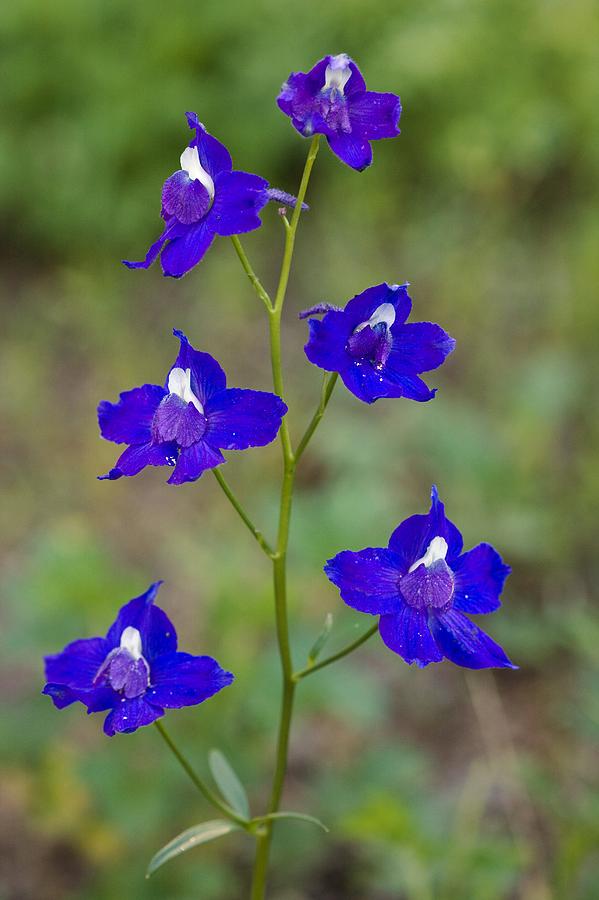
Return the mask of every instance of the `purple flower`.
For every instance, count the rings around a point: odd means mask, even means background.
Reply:
[[[259,176],[240,171],[232,171],[232,161],[228,150],[205,130],[195,113],[187,113],[187,122],[196,135],[180,157],[181,169],[167,179],[163,186],[161,215],[166,224],[158,240],[151,245],[144,260],[140,262],[123,261],[130,268],[148,268],[160,254],[164,275],[178,278],[184,275],[201,260],[216,235],[229,236],[248,232],[261,226],[261,221],[258,214],[269,200],[268,182]]]
[[[121,393],[118,403],[103,401],[98,406],[98,417],[101,434],[106,440],[129,445],[117,460],[116,466],[100,478],[112,480],[137,474],[147,466],[169,465],[175,467],[168,484],[180,484],[198,479],[204,471],[226,463],[220,449],[241,450],[270,443],[276,437],[287,408],[284,402],[272,393],[226,387],[226,375],[214,358],[193,348],[184,334],[176,329],[174,333],[180,340],[179,353],[167,377],[165,386],[146,384]]]
[[[328,577],[338,588],[346,604],[362,612],[380,616],[379,630],[384,643],[407,662],[423,667],[446,658],[457,665],[474,669],[493,667],[517,668],[498,645],[469,619],[467,615],[490,613],[500,606],[499,597],[510,569],[491,545],[483,542],[464,554],[462,536],[454,524],[445,518],[444,506],[433,486],[431,510],[427,515],[415,515],[402,522],[391,535],[388,548],[368,548],[358,552],[343,551],[327,562],[325,570]]]
[[[49,695],[57,708],[61,709],[77,701],[85,705],[89,713],[111,710],[104,721],[104,732],[110,736],[118,732],[129,733],[162,717],[166,708],[178,708],[199,704],[233,682],[234,676],[220,667],[216,660],[208,656],[197,656],[177,651],[177,633],[165,612],[153,603],[161,582],[156,582],[144,593],[122,607],[105,636],[77,640],[67,645],[62,652],[45,658],[46,684],[43,693]]]
[[[427,322],[405,323],[413,304],[407,292],[408,285],[391,285],[383,283],[366,290],[349,301],[343,310],[323,303],[300,314],[300,319],[315,314],[324,314],[323,320],[309,319],[310,337],[304,349],[310,362],[323,369],[339,373],[347,388],[361,400],[371,404],[378,399],[403,397],[417,401],[428,401],[434,397],[436,390],[430,390],[418,374],[439,367],[454,348],[456,342],[439,325]]]
[[[291,73],[277,99],[280,109],[291,118],[293,126],[304,136],[320,133],[325,135],[332,150],[346,164],[360,172],[372,163],[371,140],[396,137],[400,132],[398,126],[401,110],[400,98],[396,94],[367,91],[364,79],[356,64],[345,54],[324,57],[307,73]]]

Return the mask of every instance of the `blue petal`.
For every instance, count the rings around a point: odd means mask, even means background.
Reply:
[[[482,543],[459,557],[452,565],[455,578],[454,608],[469,614],[483,614],[492,612],[500,606],[499,598],[505,581],[511,570],[509,566],[504,564],[498,552],[490,544]]]
[[[226,375],[218,363],[210,354],[196,350],[182,331],[174,328],[173,333],[180,341],[180,349],[172,368],[191,369],[191,390],[205,409],[210,399],[226,388]]]
[[[161,257],[161,263],[164,275],[168,277],[180,278],[193,268],[202,259],[214,238],[214,231],[211,225],[211,213],[198,223],[189,226],[179,225],[179,234],[170,241],[163,251]]]
[[[226,147],[210,134],[199,120],[196,113],[188,112],[186,115],[189,127],[196,132],[194,139],[190,142],[189,146],[197,146],[198,154],[202,167],[209,173],[214,181],[218,174],[232,169],[232,162],[230,154]]]
[[[341,377],[346,387],[361,401],[371,404],[378,399],[387,398],[399,398],[405,395],[404,385],[392,381],[385,376],[385,371],[375,368],[369,360],[357,360],[340,372]]]
[[[501,647],[458,610],[451,609],[442,613],[430,611],[429,618],[429,626],[439,648],[450,661],[459,666],[474,669],[497,667],[518,668],[509,659]]]
[[[353,363],[345,348],[347,341],[352,331],[351,324],[344,312],[335,310],[327,313],[322,320],[314,319],[309,319],[309,339],[304,348],[305,353],[310,363],[328,371],[341,371]]]
[[[397,137],[400,132],[398,124],[401,113],[401,106],[400,99],[396,94],[365,91],[350,98],[348,109],[353,134],[367,140]]]
[[[221,174],[216,183],[214,204],[210,214],[211,226],[216,233],[222,236],[229,236],[248,232],[256,229],[262,225],[258,213],[269,201],[268,182],[259,176],[240,171],[236,171]]]
[[[359,552],[343,551],[327,562],[324,569],[327,576],[339,589],[342,598],[347,605],[362,612],[373,614],[395,613],[403,603],[399,593],[400,561],[393,552],[382,548],[367,548]]]
[[[109,714],[104,723],[104,731],[108,736],[112,736],[116,733],[132,733],[140,727],[148,725],[164,715],[164,710],[147,702],[144,696],[128,699],[123,698]]]
[[[147,700],[161,707],[170,708],[179,708],[199,704],[232,683],[234,676],[220,667],[216,660],[208,656],[196,656],[180,652],[165,655],[154,661],[151,668],[151,678],[152,686],[146,693]]]
[[[415,662],[422,668],[432,662],[440,662],[444,656],[437,646],[429,629],[426,612],[422,610],[417,610],[404,605],[397,614],[381,616],[379,623],[379,632],[384,643],[394,652],[398,654],[409,664]]]
[[[431,493],[432,500],[431,509],[427,515],[414,515],[403,521],[392,534],[389,541],[389,548],[400,557],[402,568],[407,572],[411,565],[423,556],[429,544],[435,536],[441,536],[447,541],[448,549],[446,560],[449,566],[452,567],[452,561],[461,554],[463,543],[461,534],[454,524],[445,517],[444,505],[439,499],[436,486],[433,486]]]
[[[453,350],[455,346],[455,340],[451,337],[437,324],[424,322],[397,325],[395,322],[391,329],[393,344],[387,363],[387,370],[401,376],[428,371],[439,367]]]
[[[167,465],[172,467],[177,459],[178,447],[174,442],[155,444],[150,442],[145,444],[130,446],[123,452],[112,469],[107,473],[98,477],[99,480],[116,480],[123,476],[131,477],[139,473],[147,466],[156,466]]]
[[[425,382],[417,375],[401,375],[397,374],[386,365],[381,375],[384,381],[389,385],[394,385],[397,390],[402,392],[396,394],[390,393],[386,396],[399,396],[419,402],[427,402],[433,399],[436,395],[437,389],[429,389]]]
[[[159,238],[151,245],[144,260],[136,262],[127,260],[123,260],[124,265],[131,269],[148,269],[158,256],[167,241],[177,236],[183,227],[180,223],[173,219],[168,222]]]
[[[403,324],[409,315],[412,307],[412,301],[408,293],[409,284],[390,284],[383,282],[367,289],[353,297],[346,305],[344,310],[349,319],[348,327],[350,332],[354,331],[356,327],[369,319],[380,305],[390,303],[395,308],[395,320],[392,330],[399,324]]]
[[[68,645],[58,654],[45,657],[45,668],[46,680],[51,683],[75,689],[88,690],[92,688],[95,676],[103,663],[112,646],[102,636],[93,638],[76,640]]]
[[[277,395],[267,392],[239,389],[226,389],[215,396],[206,404],[205,411],[208,422],[205,438],[208,443],[218,448],[241,450],[251,447],[267,445],[275,439],[280,427],[282,418],[287,413],[287,406]]]
[[[371,165],[373,155],[370,143],[365,139],[353,134],[339,133],[326,136],[331,149],[342,161],[355,170],[362,171]]]
[[[177,485],[197,480],[206,470],[216,467],[225,463],[226,461],[221,452],[216,448],[209,445],[207,441],[203,440],[191,446],[181,450],[177,464],[167,483]]]
[[[145,593],[133,599],[121,608],[115,621],[108,631],[106,639],[111,649],[119,646],[122,633],[129,626],[137,629],[141,635],[143,655],[149,664],[158,656],[176,651],[177,647],[177,636],[175,628],[164,611],[153,604],[161,582],[156,582],[151,585]]]
[[[118,402],[114,404],[103,400],[98,407],[98,421],[102,437],[116,443],[139,444],[148,442],[151,437],[150,428],[154,414],[166,392],[163,388],[157,385],[145,384],[145,385],[120,393]]]

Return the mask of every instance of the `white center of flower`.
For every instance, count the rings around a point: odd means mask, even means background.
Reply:
[[[191,388],[191,372],[190,368],[184,369],[177,367],[170,371],[168,379],[168,390],[170,394],[174,394],[182,399],[184,402],[193,404],[199,413],[203,414],[204,410],[202,404],[193,392]]]
[[[384,323],[389,329],[394,323],[396,315],[395,307],[390,303],[382,303],[375,311],[369,319],[356,327],[355,332],[358,332],[367,326],[374,328],[377,324]]]
[[[335,89],[343,96],[344,88],[352,74],[349,64],[349,57],[345,54],[340,54],[332,57],[330,62],[326,69],[325,76],[324,90]]]
[[[422,563],[427,569],[436,562],[440,560],[445,560],[448,550],[448,545],[446,540],[440,536],[435,536],[429,545],[424,555],[414,563],[409,569],[409,573],[414,572]]]
[[[141,635],[138,629],[128,625],[121,634],[120,644],[120,648],[126,650],[131,656],[136,661],[142,658],[142,646]]]
[[[181,169],[186,172],[191,180],[198,180],[206,189],[211,199],[214,199],[215,191],[214,182],[211,176],[202,166],[200,161],[197,147],[187,147],[181,155],[180,160]]]

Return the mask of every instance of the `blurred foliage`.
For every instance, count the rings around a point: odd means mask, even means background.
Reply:
[[[0,9],[1,97],[0,170],[3,275],[2,383],[3,549],[0,900],[112,900],[117,897],[229,900],[243,895],[253,848],[245,835],[232,835],[171,863],[146,883],[142,876],[151,854],[178,832],[210,816],[151,730],[107,741],[97,720],[74,708],[59,714],[39,695],[42,656],[76,637],[104,631],[117,606],[162,576],[162,603],[177,622],[183,649],[212,652],[238,675],[235,687],[200,708],[173,713],[170,727],[203,772],[211,746],[224,748],[259,808],[267,789],[278,693],[268,568],[208,475],[194,487],[166,488],[161,470],[110,485],[94,480],[114,460],[114,448],[98,440],[93,410],[98,400],[146,380],[161,379],[175,352],[173,325],[220,358],[233,384],[269,387],[263,315],[226,240],[218,241],[198,271],[178,283],[121,268],[119,258],[139,258],[159,229],[159,190],[188,139],[183,113],[190,108],[231,148],[235,163],[293,192],[306,147],[274,105],[277,88],[291,69],[304,69],[325,53],[345,50],[358,60],[372,89],[398,90],[404,103],[401,138],[376,145],[373,169],[356,176],[324,150],[317,163],[297,252],[285,333],[292,432],[297,436],[317,399],[320,379],[302,357],[305,328],[294,313],[322,299],[338,302],[382,279],[411,282],[416,318],[440,321],[459,341],[455,355],[429,382],[441,389],[433,404],[381,403],[367,410],[340,390],[303,464],[292,532],[291,597],[297,663],[304,660],[329,610],[335,616],[330,649],[355,636],[365,623],[343,606],[320,572],[323,560],[341,548],[379,544],[403,516],[425,509],[431,482],[436,481],[469,545],[483,538],[496,544],[513,566],[504,608],[488,624],[522,669],[470,682],[448,665],[412,672],[374,640],[354,656],[301,685],[285,805],[320,816],[332,829],[326,839],[302,823],[279,823],[274,855],[272,900],[596,899],[599,874],[599,694],[596,525],[599,502],[598,424],[590,409],[596,393],[599,259],[599,162],[597,53],[599,24],[593,0],[402,0],[235,4],[100,0],[21,0]],[[275,524],[278,447],[230,457],[228,476],[266,530]],[[269,286],[275,278],[282,237],[274,207],[245,246]]]

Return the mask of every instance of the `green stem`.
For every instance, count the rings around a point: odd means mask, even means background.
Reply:
[[[289,636],[286,579],[286,563],[295,472],[295,461],[286,419],[283,420],[280,434],[283,458],[283,473],[276,552],[273,556],[273,580],[277,637],[283,684],[275,766],[268,813],[278,812],[284,785],[295,688]],[[284,390],[281,353],[281,318],[290,272],[297,228],[312,169],[319,147],[319,135],[315,135],[311,142],[303,173],[293,214],[285,235],[285,245],[278,286],[273,307],[269,311],[269,327],[272,371],[275,392],[284,399]],[[263,900],[265,895],[273,822],[269,821],[258,836],[252,883],[251,900]]]
[[[212,471],[218,483],[233,507],[265,553],[271,558],[274,556],[274,552],[270,545],[259,530],[254,524],[235,495],[222,474],[219,468],[213,468]]]
[[[326,658],[320,662],[309,666],[293,674],[293,679],[296,683],[308,675],[333,663],[354,651],[378,631],[378,623],[376,623],[358,638],[338,652]]]
[[[269,312],[272,310],[273,306],[269,295],[256,275],[243,248],[238,235],[233,235],[231,240],[243,267],[256,293],[263,303]]]
[[[195,771],[187,759],[178,748],[161,721],[157,720],[154,724],[165,742],[179,762],[193,783],[206,800],[222,812],[228,818],[245,828],[247,827],[248,823],[244,818],[240,816],[219,798],[219,797],[200,777]]]
[[[338,379],[337,372],[324,375],[320,402],[295,452],[295,462],[298,463],[321,420],[326,409]]]

